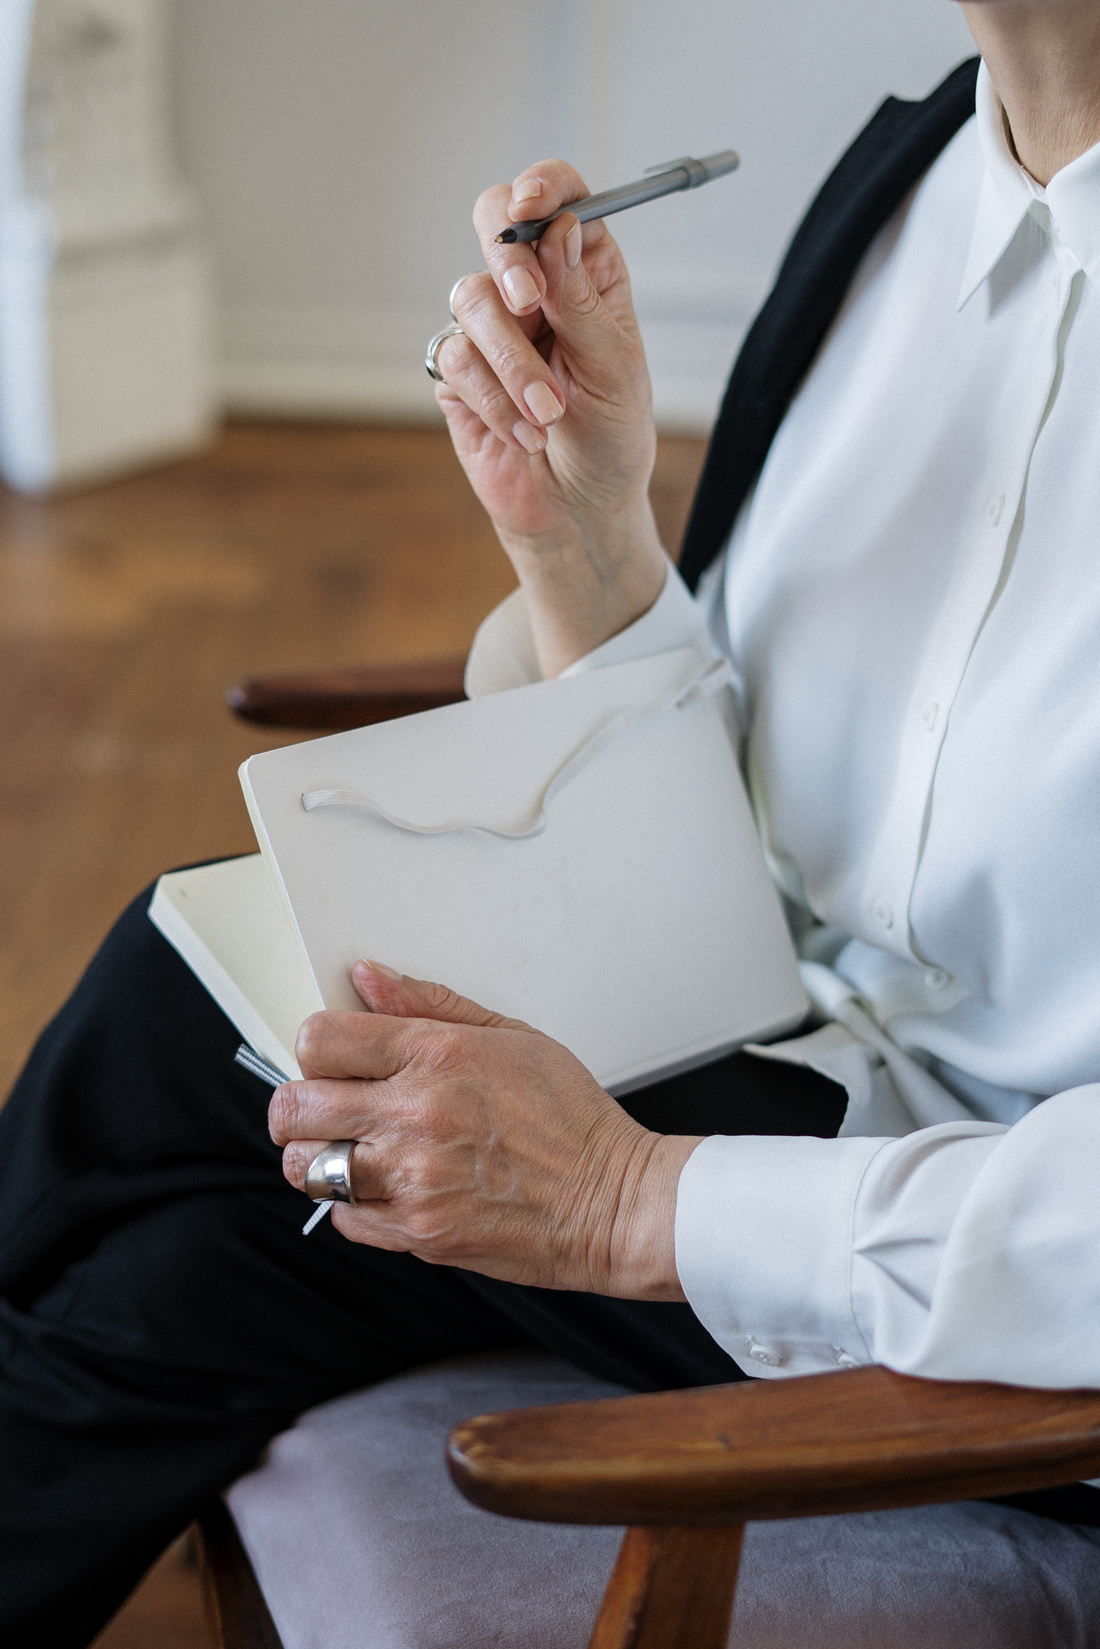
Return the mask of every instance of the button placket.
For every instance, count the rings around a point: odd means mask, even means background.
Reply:
[[[1004,570],[1004,560],[1033,450],[1048,405],[1057,367],[1057,340],[1064,302],[1055,317],[1044,316],[1036,342],[1021,340],[1017,372],[1002,399],[1004,424],[991,435],[990,450],[999,454],[998,466],[976,498],[986,500],[974,513],[969,541],[963,544],[956,578],[942,605],[943,621],[936,627],[913,698],[895,772],[895,784],[883,820],[878,847],[867,867],[863,905],[868,939],[907,959],[914,958],[908,921],[921,860],[937,767],[951,712]],[[1032,407],[1032,416],[1022,423],[1019,407]]]
[[[879,926],[885,930],[891,929],[893,925],[893,908],[889,900],[881,896],[875,899],[872,909],[873,918]]]

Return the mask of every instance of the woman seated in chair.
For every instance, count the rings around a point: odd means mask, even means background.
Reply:
[[[0,1123],[0,1637],[85,1645],[143,1571],[209,1495],[247,1468],[267,1440],[310,1405],[416,1364],[464,1351],[535,1342],[639,1390],[880,1363],[917,1374],[1051,1386],[1100,1385],[1100,114],[1100,7],[1092,0],[975,0],[965,6],[984,64],[962,66],[924,105],[887,104],[838,167],[808,217],[735,371],[688,535],[683,581],[666,560],[646,497],[655,447],[646,370],[622,259],[606,225],[558,217],[536,248],[494,243],[504,222],[548,214],[588,191],[568,164],[547,161],[480,197],[475,214],[487,265],[454,293],[459,332],[438,348],[439,398],[465,469],[515,566],[522,590],[484,625],[469,666],[475,693],[708,640],[734,663],[749,779],[770,864],[789,906],[820,1017],[766,1057],[743,1052],[615,1103],[566,1050],[535,1030],[372,962],[354,972],[368,1014],[319,1013],[300,1033],[301,1080],[271,1091],[233,1061],[238,1035],[146,918],[147,895],[127,912],[34,1052]],[[303,1242],[304,1174],[325,1141],[354,1138],[350,1205]],[[1037,1509],[1096,1522],[1096,1490],[1053,1491]]]

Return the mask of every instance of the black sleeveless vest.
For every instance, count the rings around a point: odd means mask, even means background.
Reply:
[[[679,568],[691,589],[725,544],[740,507],[754,483],[789,404],[812,363],[867,248],[901,202],[974,111],[978,58],[965,61],[923,102],[887,99],[848,149],[822,187],[794,235],[773,288],[746,337],[732,371],[710,444],[684,540]]]

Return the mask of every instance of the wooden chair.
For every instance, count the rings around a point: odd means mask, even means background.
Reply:
[[[463,700],[464,658],[442,659],[249,678],[228,688],[225,701],[238,717],[260,725],[321,732],[340,731],[438,707]]]
[[[590,1640],[590,1649],[726,1649],[745,1523],[1005,1496],[1100,1474],[1100,1392],[1031,1390],[993,1385],[918,1380],[873,1367],[846,1372],[511,1411],[468,1420],[453,1430],[448,1443],[449,1472],[463,1495],[488,1512],[546,1523],[628,1525]],[[283,1649],[228,1512],[219,1500],[200,1521],[210,1615],[218,1649]]]
[[[549,1523],[628,1526],[590,1638],[590,1649],[722,1649],[727,1644],[745,1523],[1000,1497],[1100,1476],[1100,1392],[1038,1390],[914,1379],[876,1367],[816,1376],[514,1410],[468,1420],[450,1432],[447,1463],[456,1486],[475,1505],[506,1517]],[[238,716],[263,724],[331,731],[453,702],[462,697],[462,661],[447,661],[254,680],[231,689],[228,700]],[[213,1639],[220,1649],[283,1649],[234,1524],[223,1502],[210,1505],[199,1524]]]

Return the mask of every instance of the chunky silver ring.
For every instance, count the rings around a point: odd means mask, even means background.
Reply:
[[[460,325],[459,318],[455,312],[454,305],[455,298],[458,291],[462,284],[472,276],[468,274],[459,278],[452,287],[448,299],[448,308],[453,320]]]
[[[430,340],[427,347],[425,358],[425,366],[430,377],[437,382],[445,382],[444,376],[439,370],[437,360],[438,352],[443,342],[454,336],[464,335],[462,327],[456,323],[443,329]]]
[[[350,1161],[356,1143],[353,1139],[328,1143],[313,1159],[307,1171],[304,1188],[306,1195],[313,1201],[339,1201],[349,1203],[355,1202],[350,1183]]]

